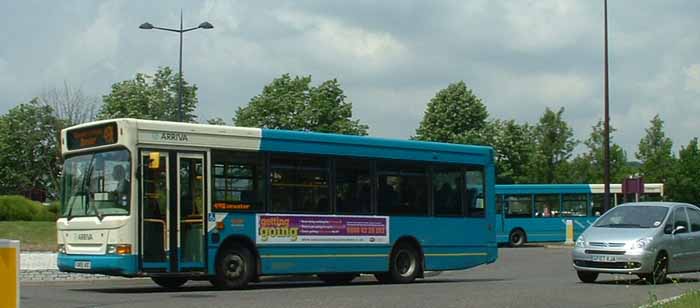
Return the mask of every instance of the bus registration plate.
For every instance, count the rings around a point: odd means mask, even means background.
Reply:
[[[75,261],[74,267],[76,268],[74,269],[84,269],[88,270],[91,269],[91,261]]]
[[[591,256],[591,261],[602,262],[616,262],[616,260],[615,256],[601,255],[595,255]]]

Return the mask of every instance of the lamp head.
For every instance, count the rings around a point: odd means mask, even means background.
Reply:
[[[198,27],[204,29],[210,29],[214,28],[213,25],[208,22],[204,21],[206,22],[202,22]]]
[[[155,27],[151,24],[147,22],[142,24],[138,27],[141,29],[149,30],[154,28]]]

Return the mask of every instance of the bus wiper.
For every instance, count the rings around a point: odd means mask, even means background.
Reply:
[[[93,165],[95,159],[95,155],[93,154],[87,169],[85,177],[83,179],[83,191],[85,195],[84,199],[85,201],[85,210],[84,214],[87,215],[90,207],[90,203],[91,193],[89,192],[87,187],[92,175],[92,171],[94,170]],[[101,221],[103,217],[100,212],[96,205],[91,206],[94,210],[99,220]]]

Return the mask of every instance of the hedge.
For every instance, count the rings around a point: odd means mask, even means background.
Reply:
[[[56,220],[56,214],[41,204],[21,196],[11,195],[6,196],[0,196],[0,221],[51,221]]]

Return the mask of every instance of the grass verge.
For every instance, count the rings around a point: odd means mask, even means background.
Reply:
[[[700,307],[700,290],[692,290],[687,292],[679,297],[673,300],[665,302],[652,304],[646,307],[663,308],[691,308]]]
[[[16,240],[20,240],[21,248],[22,251],[56,251],[56,239],[57,235],[56,230],[56,223],[52,221],[0,221],[0,238]]]

